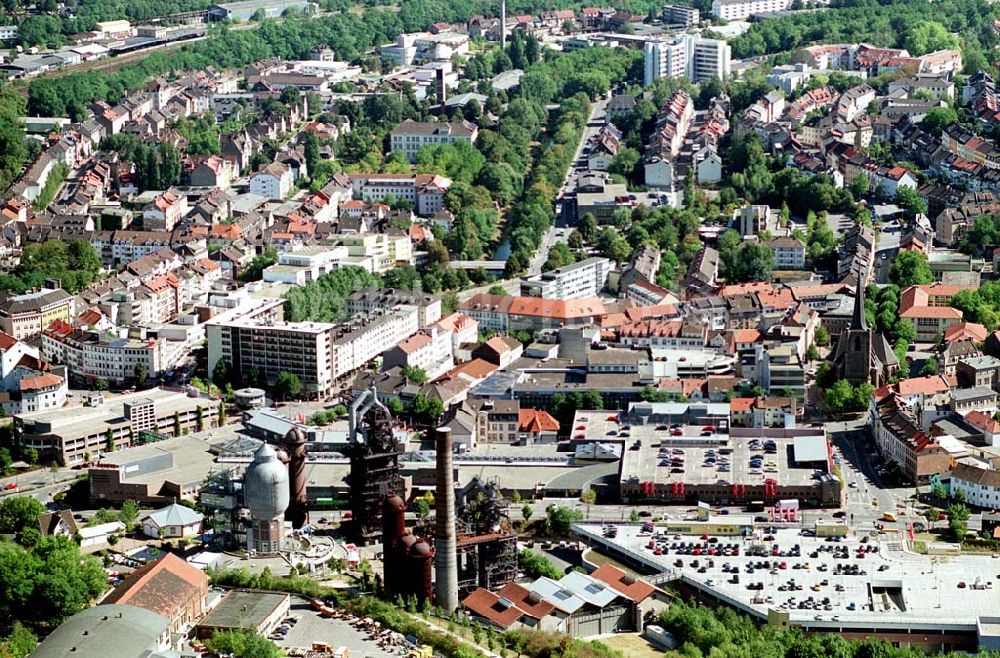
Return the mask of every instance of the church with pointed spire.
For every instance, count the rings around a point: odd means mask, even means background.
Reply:
[[[833,360],[837,377],[846,380],[855,386],[866,381],[878,388],[890,382],[899,370],[900,364],[892,348],[882,333],[874,331],[868,327],[864,312],[865,304],[864,299],[865,287],[860,280],[856,285],[853,314],[850,326],[842,333],[837,345]]]

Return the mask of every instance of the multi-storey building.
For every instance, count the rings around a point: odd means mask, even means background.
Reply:
[[[444,207],[444,198],[452,183],[451,179],[435,174],[419,174],[415,175],[397,174],[351,174],[350,178],[353,196],[367,203],[382,202],[388,199],[407,200],[418,216],[431,217]]]
[[[403,305],[418,307],[418,316],[419,326],[423,327],[441,320],[441,298],[425,293],[403,289],[381,288],[369,288],[351,294],[347,300],[347,312],[351,314],[371,314],[376,311]]]
[[[144,330],[133,330],[133,335],[129,335],[129,330],[122,328],[113,333],[74,328],[66,322],[56,321],[43,333],[41,351],[44,358],[52,363],[65,365],[71,378],[81,381],[103,380],[118,383],[159,376],[163,372],[177,365],[186,354],[183,340],[173,343],[161,338],[147,338],[143,336]]]
[[[727,79],[731,71],[731,48],[725,40],[708,39],[693,35],[684,34],[672,39],[654,39],[646,42],[644,48],[644,84],[648,85],[657,79],[667,77],[685,77],[696,83],[714,78]]]
[[[38,291],[9,297],[0,303],[0,330],[18,340],[38,334],[56,320],[68,321],[73,314],[73,297],[57,286]]]
[[[611,269],[611,263],[607,258],[593,257],[522,281],[521,292],[523,296],[565,300],[595,297],[604,289]]]
[[[663,7],[662,16],[663,22],[672,25],[681,25],[687,27],[697,26],[700,21],[700,11],[695,7],[668,4]]]
[[[211,427],[220,407],[215,400],[191,397],[187,393],[156,388],[106,400],[97,394],[84,405],[74,407],[70,410],[63,408],[21,414],[14,417],[15,434],[22,449],[33,448],[45,462],[55,461],[63,465],[73,465],[99,456],[104,452],[131,446],[142,431],[152,431],[160,434],[175,435],[195,431],[200,426]]]
[[[373,359],[419,330],[420,311],[416,306],[400,305],[388,311],[379,311],[376,315],[359,317],[336,329],[333,335],[332,373],[337,380],[364,366]]]
[[[455,122],[418,122],[407,120],[398,125],[391,133],[391,150],[402,152],[410,162],[415,161],[416,155],[420,148],[426,145],[447,144],[462,142],[473,144],[478,136],[478,126],[467,121]]]
[[[793,0],[713,0],[712,7],[712,16],[727,20],[742,20],[756,14],[785,11],[791,7]],[[827,0],[824,4],[829,4]]]
[[[205,325],[208,342],[208,366],[211,373],[219,361],[225,361],[233,372],[239,372],[248,378],[257,378],[273,384],[281,371],[298,376],[306,395],[321,396],[329,394],[333,384],[331,369],[333,349],[332,342],[335,325],[331,323],[301,322],[283,322],[283,299],[263,299],[249,302],[215,317]]]

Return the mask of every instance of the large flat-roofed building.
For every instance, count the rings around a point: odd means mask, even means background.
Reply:
[[[39,644],[31,654],[32,658],[65,658],[69,656],[114,656],[118,658],[161,658],[171,649],[169,620],[161,614],[132,605],[109,605],[88,608],[69,618]]]
[[[604,289],[611,269],[611,262],[606,258],[592,257],[522,281],[521,290],[523,296],[565,300],[595,297]]]
[[[289,594],[252,590],[230,590],[216,606],[194,629],[198,638],[207,638],[217,631],[247,630],[266,636],[271,632],[288,613],[290,606]]]
[[[40,333],[55,320],[69,321],[73,311],[73,297],[60,288],[56,287],[34,292],[8,297],[0,303],[0,330],[18,340]]]
[[[144,430],[172,436],[178,424],[182,433],[194,431],[198,425],[199,408],[204,427],[212,426],[218,410],[218,401],[192,397],[183,392],[162,388],[156,388],[99,401],[92,406],[81,406],[14,415],[15,434],[22,449],[32,448],[38,451],[40,459],[47,461],[54,460],[63,465],[82,463],[86,454],[96,458],[104,452],[130,446]],[[150,422],[148,416],[151,405],[154,421]]]
[[[336,325],[329,323],[301,322],[283,322],[283,300],[266,298],[252,301],[225,312],[205,324],[208,343],[208,365],[210,373],[220,361],[225,361],[233,372],[248,373],[255,369],[269,382],[274,382],[282,371],[294,374],[300,379],[304,392],[313,395],[325,395],[331,390],[332,332]]]
[[[574,439],[583,440],[605,439],[627,424],[631,449],[623,452],[618,479],[622,500],[683,504],[700,501],[715,504],[743,504],[753,501],[772,503],[785,499],[797,499],[802,506],[827,507],[840,505],[841,482],[834,476],[824,430],[820,428],[729,428],[730,407],[729,403],[642,403],[632,404],[628,411],[612,417],[602,413],[578,412],[574,425]]]
[[[425,145],[450,144],[465,142],[471,145],[475,142],[478,135],[478,129],[476,125],[466,121],[456,122],[417,122],[408,119],[391,131],[391,150],[402,152],[406,157],[408,161],[413,162],[419,149]]]
[[[441,319],[441,299],[431,294],[404,289],[382,288],[369,288],[350,294],[347,300],[347,312],[352,314],[366,313],[401,305],[416,306],[419,311],[418,319],[421,328],[433,323]]]

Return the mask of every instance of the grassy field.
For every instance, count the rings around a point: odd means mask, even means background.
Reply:
[[[647,641],[638,633],[621,633],[600,637],[601,642],[614,649],[620,650],[623,654],[629,658],[662,658],[665,652]]]

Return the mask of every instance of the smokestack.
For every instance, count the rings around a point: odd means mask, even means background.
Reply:
[[[446,116],[446,109],[447,91],[445,79],[445,72],[443,67],[438,67],[436,70],[437,93],[439,105],[439,116],[444,117]]]
[[[500,25],[500,41],[501,49],[505,51],[506,45],[506,0],[501,0]]]
[[[459,604],[458,596],[456,542],[455,509],[453,473],[451,427],[441,427],[437,429],[436,446],[436,493],[435,500],[436,514],[435,597],[437,606],[449,612],[456,610]]]
[[[286,519],[290,520],[293,528],[298,529],[304,525],[308,517],[305,465],[306,455],[306,439],[299,428],[294,427],[286,435],[284,439],[284,447],[289,459],[288,465],[289,475],[289,506],[286,512]]]

